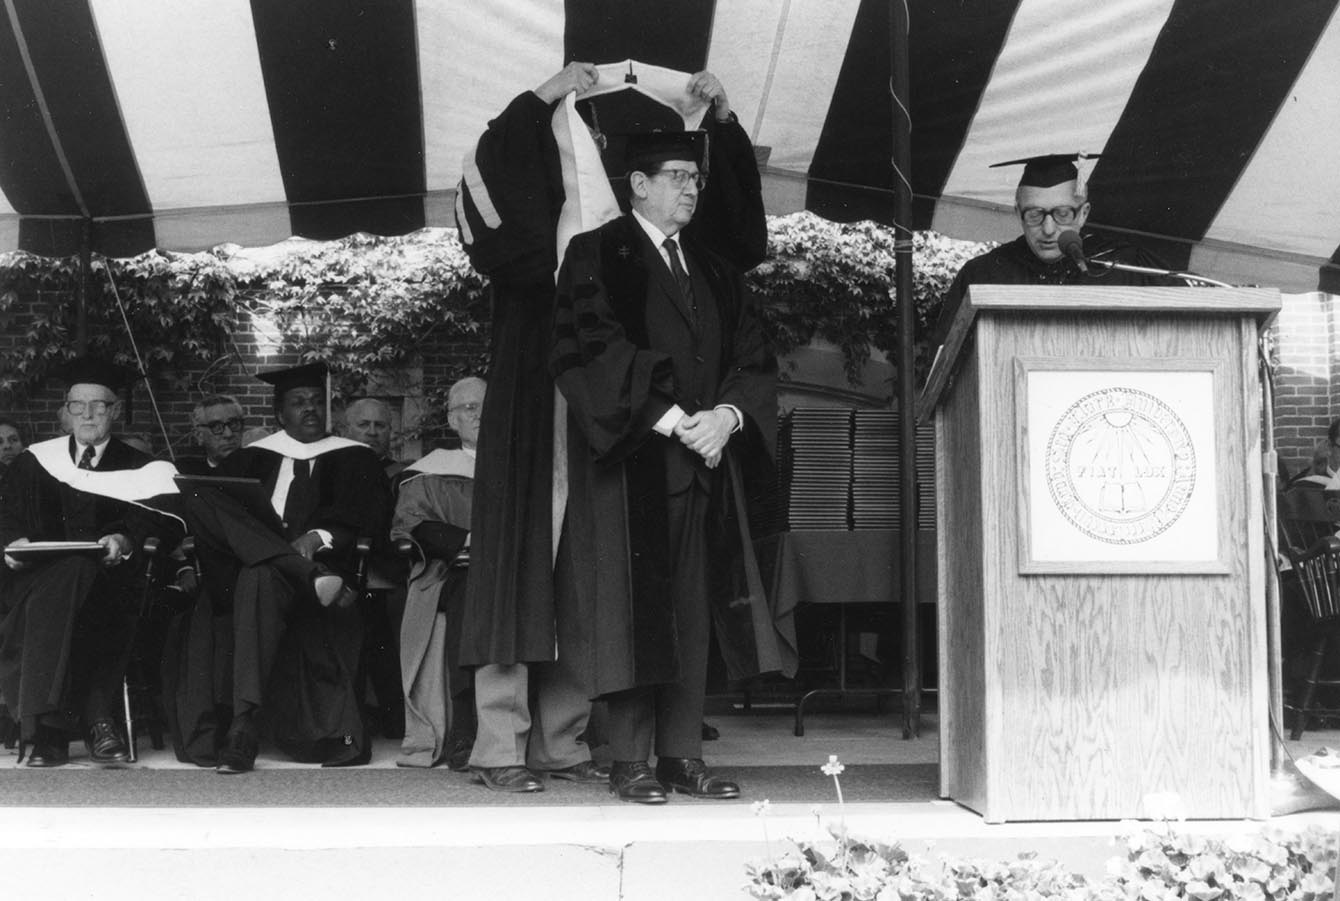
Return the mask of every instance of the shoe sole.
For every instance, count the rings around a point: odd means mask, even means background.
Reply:
[[[608,785],[609,780],[608,775],[599,778],[593,777],[580,777],[553,771],[550,771],[546,774],[552,779],[565,781],[577,784]]]
[[[475,773],[477,782],[483,785],[491,791],[502,793],[533,793],[540,792],[544,790],[543,782],[539,782],[536,786],[505,786],[487,779],[481,773]]]
[[[740,791],[716,794],[710,794],[698,793],[688,789],[672,785],[669,790],[695,799],[704,800],[725,800],[738,799],[741,795]]]
[[[216,773],[222,775],[240,775],[251,771],[252,768],[243,769],[227,765],[219,765],[216,769]]]
[[[97,765],[105,767],[118,768],[128,766],[131,760],[127,757],[109,758],[102,759],[90,757],[90,762]]]
[[[626,803],[635,803],[647,805],[659,805],[668,803],[669,797],[665,795],[659,797],[637,798],[623,797],[615,790],[611,789],[610,794],[617,799]]]

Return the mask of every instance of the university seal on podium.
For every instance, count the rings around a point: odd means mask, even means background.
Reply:
[[[1057,420],[1048,437],[1045,449],[1045,478],[1053,500],[1065,519],[1088,537],[1111,544],[1130,545],[1147,541],[1167,529],[1184,514],[1196,484],[1196,454],[1188,429],[1176,412],[1152,393],[1116,385],[1091,392],[1073,403]]]

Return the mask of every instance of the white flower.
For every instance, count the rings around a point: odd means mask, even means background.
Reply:
[[[845,770],[845,766],[840,763],[836,755],[829,755],[828,762],[821,766],[821,772],[829,776],[837,776]]]
[[[767,815],[770,811],[770,802],[767,798],[762,800],[751,803],[751,810],[755,816],[762,816]]]

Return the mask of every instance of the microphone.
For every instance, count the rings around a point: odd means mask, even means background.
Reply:
[[[1082,240],[1077,230],[1067,229],[1060,232],[1057,239],[1058,248],[1073,261],[1081,272],[1087,275],[1089,271],[1082,244]]]

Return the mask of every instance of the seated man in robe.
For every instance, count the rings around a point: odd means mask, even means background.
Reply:
[[[379,544],[374,547],[368,590],[363,599],[362,609],[365,629],[365,666],[371,688],[377,700],[376,710],[370,710],[370,718],[384,737],[402,739],[405,714],[400,678],[399,632],[404,609],[406,572],[404,561]],[[390,504],[394,505],[393,484],[406,465],[392,456],[392,410],[386,402],[377,398],[364,397],[351,401],[343,412],[343,436],[368,446],[376,453],[387,477],[386,487]]]
[[[239,401],[230,395],[217,394],[207,396],[197,403],[192,413],[193,439],[203,452],[203,456],[183,456],[177,460],[177,467],[180,472],[188,474],[207,475],[214,471],[224,459],[242,446],[242,436],[246,428],[245,413]]]
[[[176,587],[180,590],[184,607],[169,625],[162,655],[161,679],[163,708],[178,760],[183,762],[216,767],[218,747],[231,719],[232,616],[230,608],[199,585],[195,567],[180,549],[173,555],[177,563]],[[212,475],[226,458],[241,448],[246,415],[239,401],[231,395],[215,394],[203,397],[192,411],[193,439],[204,455],[184,455],[175,462],[180,473],[192,475]]]
[[[142,546],[152,536],[170,547],[182,537],[181,522],[144,504],[174,492],[171,463],[155,462],[110,434],[123,409],[118,393],[128,383],[125,373],[109,364],[81,358],[67,368],[68,388],[63,405],[71,435],[33,444],[11,465],[0,510],[0,540],[10,572],[0,596],[0,690],[19,724],[29,767],[54,767],[68,763],[70,737],[82,734],[94,764],[121,764],[130,758],[119,724],[122,685],[144,576]],[[35,557],[28,544],[55,541],[88,542],[102,547]]]
[[[364,444],[376,452],[388,478],[392,478],[402,471],[406,464],[392,457],[392,416],[390,406],[383,400],[365,397],[351,401],[344,411],[344,436]]]
[[[208,592],[233,612],[232,720],[218,755],[218,772],[232,775],[254,769],[263,715],[275,744],[299,760],[333,766],[364,764],[370,754],[356,685],[363,631],[352,578],[356,538],[384,533],[390,520],[384,475],[375,454],[362,444],[326,434],[326,365],[318,363],[261,374],[260,378],[274,386],[274,411],[282,430],[228,456],[217,469],[218,475],[259,480],[262,500],[208,485],[182,492]]]
[[[448,423],[461,439],[461,450],[436,450],[406,468],[399,490],[391,532],[393,541],[409,539],[417,547],[401,632],[401,667],[406,706],[405,734],[398,766],[431,766],[445,758],[453,770],[466,770],[475,732],[474,703],[470,673],[459,666],[460,622],[466,581],[476,447],[486,386],[482,379],[470,377],[454,383],[448,393]]]

